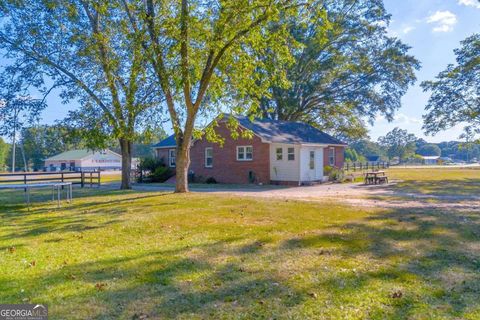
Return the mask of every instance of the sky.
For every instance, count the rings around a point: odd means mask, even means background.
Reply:
[[[399,127],[431,142],[436,142],[456,140],[463,130],[460,126],[439,133],[435,136],[425,136],[422,130],[422,116],[430,94],[423,92],[419,85],[423,80],[431,80],[449,64],[455,62],[454,49],[460,47],[460,41],[480,30],[480,0],[384,0],[385,7],[392,17],[388,29],[389,34],[399,38],[411,47],[410,53],[421,61],[422,67],[417,73],[417,83],[410,88],[402,100],[402,107],[396,114],[394,122],[389,122],[379,116],[373,124],[369,126],[369,135],[374,140],[386,134],[395,127]],[[64,118],[69,110],[78,107],[74,104],[62,105],[57,91],[53,91],[47,99],[48,108],[44,111],[41,123],[52,124],[57,120]],[[164,128],[169,132],[169,128]]]
[[[431,80],[449,64],[455,62],[454,49],[460,47],[460,41],[476,32],[480,32],[480,0],[384,0],[385,7],[392,16],[388,29],[390,35],[398,37],[405,43],[412,47],[410,51],[417,59],[421,61],[422,67],[417,73],[417,83],[410,88],[402,100],[402,107],[397,113],[394,121],[390,123],[381,117],[378,117],[373,126],[369,126],[370,137],[374,140],[388,132],[395,127],[399,127],[431,142],[439,142],[457,139],[462,132],[462,125],[439,133],[435,136],[425,136],[422,130],[422,116],[429,97],[429,93],[424,93],[420,87],[420,83],[425,80]]]

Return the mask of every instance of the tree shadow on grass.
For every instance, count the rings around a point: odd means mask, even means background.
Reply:
[[[41,275],[35,279],[29,279],[27,283],[18,283],[22,288],[29,288],[25,295],[42,292],[46,283],[50,287],[63,286],[68,282],[72,287],[81,286],[82,290],[68,298],[87,306],[91,303],[102,311],[82,313],[48,301],[52,317],[104,319],[132,319],[137,315],[146,314],[151,318],[169,319],[177,317],[207,317],[221,314],[225,317],[229,317],[236,312],[240,315],[243,309],[249,309],[242,318],[267,318],[274,310],[280,314],[308,298],[307,294],[298,291],[273,274],[245,270],[239,261],[218,264],[211,261],[220,252],[229,251],[229,245],[241,239],[235,237],[221,241],[194,246],[150,252],[119,258],[99,260],[85,263],[66,265],[59,270]],[[10,296],[5,292],[0,297],[4,302],[19,299],[21,294]],[[197,252],[197,256],[191,256],[192,249]]]
[[[416,199],[429,198],[443,202],[461,202],[465,200],[480,200],[480,179],[461,179],[457,180],[439,180],[417,181],[408,180],[385,186],[384,188],[391,196],[406,197],[412,197]]]
[[[322,248],[331,255],[343,258],[345,263],[356,264],[358,270],[326,277],[322,285],[328,288],[337,288],[339,298],[348,301],[347,297],[368,289],[372,283],[385,282],[395,283],[397,287],[402,288],[400,297],[388,298],[393,307],[388,317],[403,319],[418,316],[418,307],[425,303],[430,311],[423,310],[422,316],[435,317],[462,318],[466,313],[480,309],[480,212],[476,212],[406,209],[394,210],[335,228],[327,229],[318,234],[290,239],[283,242],[282,247],[288,251]],[[371,264],[382,266],[377,268],[365,268],[355,262],[366,258]]]
[[[91,197],[91,191],[88,191],[71,204],[63,204],[60,208],[46,206],[51,200],[48,194],[40,193],[38,201],[35,205],[40,205],[40,207],[33,206],[30,210],[26,210],[25,206],[17,204],[19,200],[17,195],[2,194],[1,200],[9,197],[10,203],[3,203],[0,207],[0,219],[4,228],[11,231],[4,231],[0,236],[0,240],[7,240],[22,239],[28,237],[35,237],[44,234],[62,234],[68,232],[81,232],[105,228],[106,227],[120,222],[121,214],[129,213],[129,206],[134,202],[166,195],[159,193],[144,193],[130,192],[123,198],[116,198],[112,199],[112,196],[125,194],[118,192],[103,191],[95,195],[92,201],[84,201]],[[149,207],[148,203],[134,205],[140,211],[144,208]],[[157,205],[166,206],[176,204],[176,202],[163,202]],[[102,220],[96,219],[95,215],[102,215]]]
[[[143,314],[159,319],[182,318],[347,318],[349,309],[353,318],[466,318],[465,314],[480,306],[480,213],[476,211],[396,209],[376,213],[355,221],[328,224],[327,227],[309,228],[299,235],[290,234],[286,229],[274,236],[267,232],[249,234],[248,229],[229,236],[222,235],[220,240],[206,239],[194,242],[171,241],[166,248],[140,246],[136,249],[121,250],[116,257],[100,257],[81,262],[73,261],[57,268],[35,273],[32,267],[24,269],[27,276],[19,278],[0,277],[2,282],[12,286],[0,292],[0,300],[14,303],[26,298],[31,301],[48,303],[53,318],[130,319]],[[53,228],[37,231],[53,233],[55,239],[69,229],[69,223],[89,225],[89,221],[75,220],[89,218],[94,220],[102,217],[93,209],[92,215],[76,212],[70,221],[61,222]],[[105,209],[106,222],[116,223],[114,211]],[[190,230],[194,240],[201,231]],[[58,294],[44,294],[45,290],[57,290]],[[32,235],[20,232],[18,240]],[[118,207],[129,202],[118,202]],[[19,288],[25,288],[25,293],[21,293]],[[86,306],[79,309],[72,306]]]

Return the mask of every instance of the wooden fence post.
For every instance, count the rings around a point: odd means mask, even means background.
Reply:
[[[84,188],[84,173],[85,172],[81,171],[81,188]]]

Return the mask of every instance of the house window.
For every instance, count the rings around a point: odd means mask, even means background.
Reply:
[[[212,147],[209,147],[205,148],[205,167],[208,168],[212,168],[213,166],[213,149]]]
[[[295,150],[292,146],[292,148],[288,148],[287,151],[287,157],[289,161],[294,161],[295,159]]]
[[[170,149],[169,152],[169,166],[172,167],[176,167],[176,150],[174,149]]]
[[[249,161],[253,160],[253,147],[251,146],[237,146],[237,160],[240,161]]]
[[[310,151],[309,156],[309,166],[310,170],[314,170],[315,168],[315,151]]]
[[[283,160],[283,148],[279,147],[281,148],[276,148],[276,160],[279,161]]]
[[[333,167],[334,165],[335,167],[335,149],[334,147],[330,147],[329,150],[328,157],[329,165]]]

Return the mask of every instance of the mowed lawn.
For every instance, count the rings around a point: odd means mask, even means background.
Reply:
[[[34,193],[35,204],[29,212],[23,205],[21,192],[0,192],[0,303],[44,303],[48,305],[51,319],[378,319],[480,319],[480,210],[408,209],[365,208],[344,206],[339,199],[319,203],[241,198],[226,195],[194,193],[186,195],[154,192],[130,192],[76,189],[74,203],[58,210],[40,190]],[[418,171],[412,181],[400,169],[392,169],[389,174],[408,181],[398,185],[410,191],[441,194],[461,192],[468,194],[478,192],[479,171]],[[441,174],[449,177],[437,179]]]
[[[456,198],[462,199],[463,198],[480,197],[480,167],[474,167],[460,168],[440,166],[436,168],[411,168],[393,167],[387,170],[390,179],[400,180],[398,183],[392,186],[393,191],[416,194],[422,196],[434,196]]]

